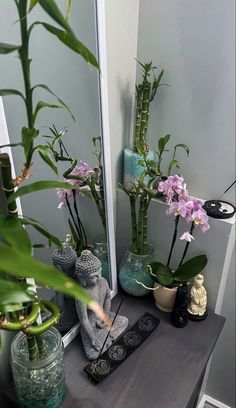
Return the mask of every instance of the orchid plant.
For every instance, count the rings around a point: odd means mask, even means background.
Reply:
[[[83,249],[87,248],[88,244],[86,233],[81,219],[79,215],[77,204],[77,195],[84,195],[94,200],[104,231],[106,231],[105,203],[103,183],[101,144],[101,137],[96,137],[92,140],[95,148],[99,142],[99,149],[93,152],[98,161],[98,165],[92,169],[89,164],[81,160],[79,161],[74,157],[70,155],[63,141],[63,137],[68,130],[64,129],[57,131],[56,127],[54,126],[49,128],[51,135],[43,137],[50,139],[47,142],[47,148],[50,150],[55,162],[53,164],[58,172],[57,165],[58,162],[69,162],[70,164],[69,168],[63,172],[64,182],[68,182],[71,186],[71,190],[61,188],[57,189],[57,194],[60,201],[58,207],[60,209],[67,207],[70,216],[68,221],[72,236],[76,245],[77,254],[79,255]],[[73,200],[73,207],[71,204],[71,200]]]
[[[166,202],[169,207],[166,212],[168,216],[174,215],[175,219],[175,227],[169,254],[166,266],[160,262],[154,262],[150,264],[150,275],[154,281],[164,286],[172,287],[177,286],[187,281],[197,275],[207,265],[207,259],[206,255],[200,255],[190,259],[187,262],[183,263],[187,253],[190,244],[194,239],[194,230],[197,229],[205,233],[209,228],[208,217],[205,210],[203,208],[204,201],[189,195],[186,185],[183,178],[177,175],[173,176],[169,176],[164,182],[160,182],[158,188],[159,192],[163,193],[166,199]],[[178,266],[174,273],[170,267],[173,250],[177,239],[179,222],[181,218],[188,224],[190,225],[190,228],[181,235],[179,239],[186,242],[182,256]]]

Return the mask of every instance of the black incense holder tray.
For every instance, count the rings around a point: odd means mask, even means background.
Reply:
[[[98,359],[87,365],[84,370],[95,383],[99,383],[107,377],[129,357],[149,336],[156,328],[159,324],[160,320],[149,313],[145,313],[144,315],[140,317],[136,323],[119,337],[105,352],[101,354]]]

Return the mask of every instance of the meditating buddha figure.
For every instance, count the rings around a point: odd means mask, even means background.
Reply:
[[[101,261],[88,250],[83,250],[81,255],[77,260],[75,274],[77,279],[81,285],[91,297],[99,303],[113,324],[112,328],[107,339],[108,330],[95,314],[92,310],[88,309],[86,305],[76,300],[76,307],[81,327],[80,331],[84,349],[86,355],[89,360],[95,360],[100,355],[101,349],[103,353],[114,342],[117,337],[121,335],[128,325],[128,319],[123,316],[117,315],[114,322],[115,313],[111,312],[111,292],[107,281],[101,276],[101,270],[102,268]],[[106,341],[104,346],[105,339]]]
[[[193,285],[191,289],[190,296],[191,297],[190,304],[188,308],[189,315],[191,320],[202,320],[206,318],[207,314],[207,293],[204,287],[203,288],[204,279],[203,275],[199,274],[194,278],[194,282]]]

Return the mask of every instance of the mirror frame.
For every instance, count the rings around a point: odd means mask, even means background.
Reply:
[[[106,43],[105,20],[105,4],[104,0],[94,0],[94,5],[97,40],[98,58],[100,66],[99,81],[99,86],[100,90],[99,95],[100,117],[102,138],[105,187],[106,214],[107,218],[107,232],[108,252],[110,268],[111,289],[111,294],[112,298],[118,293],[115,238],[114,207],[113,195],[112,176],[110,142],[109,109],[108,104],[107,67]],[[9,144],[10,142],[2,98],[0,96],[0,136],[1,144]],[[80,323],[78,323],[67,332],[63,337],[64,348],[78,335]],[[4,152],[8,153],[12,164],[12,173],[14,178],[16,176],[11,148],[7,147],[0,150]],[[17,205],[19,214],[22,214],[22,207],[19,197],[17,200]],[[34,279],[27,279],[27,282],[34,285],[35,284]],[[39,324],[41,320],[39,317]]]

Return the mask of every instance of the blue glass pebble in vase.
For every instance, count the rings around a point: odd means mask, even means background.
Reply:
[[[124,150],[124,184],[125,188],[129,190],[132,188],[133,184],[139,180],[140,176],[144,169],[144,168],[139,162],[142,158],[139,154],[135,152],[132,148],[126,147]],[[147,153],[147,159],[150,160],[154,160],[155,158],[155,154],[156,153],[151,150]],[[145,179],[146,180],[148,176],[146,176]]]
[[[137,254],[133,252],[131,246],[125,253],[119,269],[119,281],[122,288],[127,293],[137,297],[147,295],[150,291],[137,282],[142,282],[145,286],[153,288],[153,281],[150,276],[148,266],[149,263],[154,262],[156,258],[154,249],[151,244],[148,244],[147,254]]]

